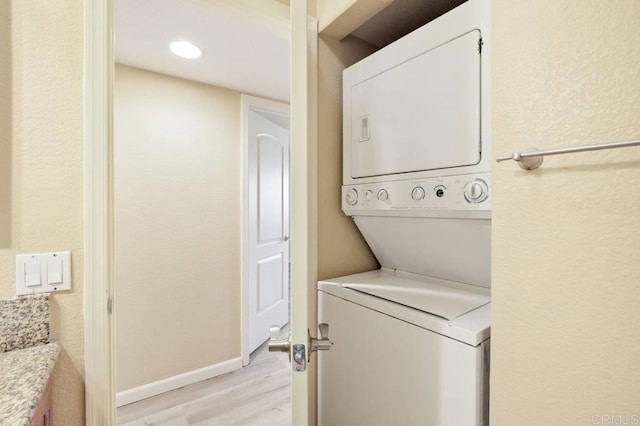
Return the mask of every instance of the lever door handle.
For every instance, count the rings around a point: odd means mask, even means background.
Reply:
[[[284,352],[288,354],[291,361],[291,357],[290,350],[291,346],[290,335],[284,338],[279,338],[281,328],[277,326],[271,326],[270,329],[270,338],[268,344],[268,348],[269,352]]]
[[[322,324],[318,324],[319,334],[319,338],[315,338],[309,335],[310,345],[310,349],[308,355],[309,359],[312,353],[318,351],[325,351],[330,350],[334,343],[329,340],[329,324],[325,323],[320,323]]]

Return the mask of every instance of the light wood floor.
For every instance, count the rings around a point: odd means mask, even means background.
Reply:
[[[286,355],[282,353],[268,353],[266,343],[252,354],[250,364],[242,369],[214,378],[118,408],[117,412],[118,424],[124,426],[158,425],[165,426],[184,426],[188,425],[207,426],[247,425],[274,426],[289,426],[291,422],[290,390],[291,378],[291,366]]]

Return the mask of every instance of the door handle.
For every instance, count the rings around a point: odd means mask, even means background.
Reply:
[[[269,352],[286,352],[289,356],[289,361],[291,356],[290,352],[291,342],[290,338],[290,334],[284,338],[279,338],[281,328],[277,326],[271,326],[270,329],[270,338],[268,344],[268,348]]]
[[[268,348],[269,352],[287,352],[289,359],[292,363],[294,371],[299,372],[305,371],[306,369],[305,344],[291,344],[291,333],[285,338],[279,338],[281,328],[277,326],[273,326],[269,328],[271,337],[268,344]]]
[[[304,345],[300,344],[291,345],[291,331],[288,336],[284,338],[279,337],[280,335],[280,327],[273,325],[269,330],[271,337],[269,340],[269,352],[286,352],[289,356],[289,362],[292,362],[293,366],[293,370],[298,372],[306,370],[307,368],[306,350]],[[291,358],[293,358],[293,363],[291,359]]]
[[[329,324],[325,323],[318,324],[319,334],[319,338],[315,338],[309,335],[310,346],[309,355],[308,353],[309,359],[312,352],[321,351],[326,351],[330,350],[334,343],[329,340]]]
[[[290,237],[288,235],[284,235],[286,236],[283,236],[283,241],[286,242],[290,240]]]
[[[279,338],[280,334],[281,328],[277,326],[270,327],[270,338],[268,344],[268,348],[269,352],[284,352],[288,354],[290,363],[293,357],[293,370],[299,372],[306,370],[306,364],[310,361],[310,357],[313,352],[330,350],[334,343],[329,340],[329,324],[325,323],[318,324],[319,334],[318,338],[312,337],[309,332],[309,351],[307,352],[304,344],[298,344],[292,345],[291,340],[291,332],[286,338]]]

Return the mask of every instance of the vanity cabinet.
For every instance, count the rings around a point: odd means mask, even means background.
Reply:
[[[31,426],[50,426],[53,424],[51,415],[52,399],[52,388],[51,380],[49,380],[46,389],[41,398],[31,423]]]

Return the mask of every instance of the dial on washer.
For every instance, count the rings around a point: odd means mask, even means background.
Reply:
[[[426,193],[423,187],[419,186],[415,186],[417,187],[414,187],[411,193],[411,195],[412,199],[417,201],[425,198]]]
[[[358,194],[356,190],[352,188],[348,190],[345,194],[345,199],[346,203],[350,206],[353,206],[357,204],[358,200]]]
[[[485,182],[480,180],[475,180],[466,184],[464,190],[464,194],[467,201],[471,203],[479,203],[483,201],[487,198],[488,194],[488,188]]]

